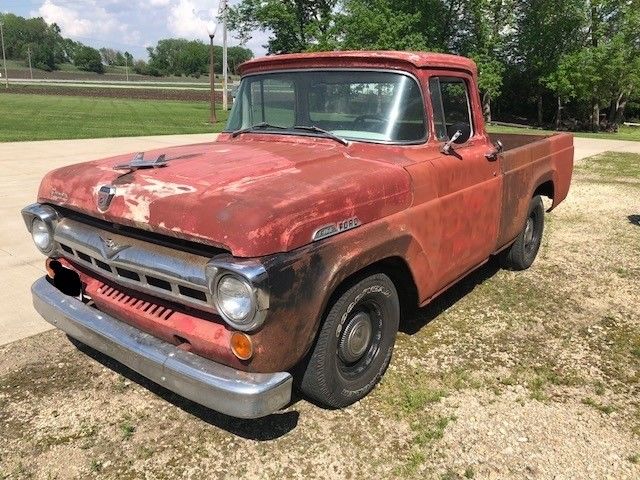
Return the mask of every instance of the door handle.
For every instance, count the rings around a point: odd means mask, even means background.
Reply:
[[[495,145],[495,149],[492,151],[485,154],[485,158],[489,161],[496,161],[501,153],[503,152],[504,148],[504,147],[503,143],[499,140],[498,140]]]
[[[487,160],[492,162],[497,160],[498,158],[499,153],[498,150],[494,150],[485,154],[485,157]]]

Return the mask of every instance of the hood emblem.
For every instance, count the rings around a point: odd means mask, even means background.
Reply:
[[[98,192],[97,207],[100,212],[104,212],[108,209],[110,205],[112,200],[116,193],[116,188],[110,185],[101,186]]]
[[[346,219],[339,222],[326,225],[316,230],[315,231],[312,236],[312,241],[316,241],[341,233],[348,230],[353,229],[361,225],[361,223],[358,217],[352,217],[347,219]]]

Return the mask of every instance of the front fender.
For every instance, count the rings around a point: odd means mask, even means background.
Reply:
[[[313,344],[322,317],[334,292],[349,277],[377,262],[393,257],[400,257],[408,266],[416,285],[421,284],[417,279],[428,274],[428,263],[423,261],[420,247],[406,230],[400,232],[390,221],[381,220],[289,252],[262,259],[268,273],[270,293],[270,306],[268,316],[262,329],[253,336],[257,354],[252,361],[252,370],[263,372],[288,370],[297,364],[306,354]]]

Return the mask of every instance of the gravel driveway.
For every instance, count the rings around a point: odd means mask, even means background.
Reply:
[[[520,273],[501,271],[492,261],[403,324],[392,364],[381,385],[366,400],[344,410],[325,410],[299,398],[283,412],[254,422],[228,418],[181,399],[95,352],[85,355],[60,332],[50,331],[0,347],[0,478],[304,478],[569,479],[640,479],[640,190],[640,155],[607,153],[579,162],[570,198],[547,218],[544,242],[534,268]]]

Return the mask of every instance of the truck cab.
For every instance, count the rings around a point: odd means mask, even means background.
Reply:
[[[573,163],[573,139],[568,133],[549,136],[506,135],[490,136],[485,129],[477,86],[477,70],[472,60],[445,54],[398,52],[328,52],[265,57],[241,65],[242,78],[226,128],[214,142],[93,161],[51,171],[41,182],[37,203],[23,209],[25,223],[46,259],[47,275],[33,285],[34,306],[44,318],[73,337],[114,358],[156,382],[192,400],[229,415],[251,418],[267,415],[288,404],[294,387],[323,405],[341,408],[362,398],[376,386],[391,361],[397,330],[406,312],[429,301],[495,255],[507,269],[522,270],[533,264],[542,240],[545,210],[542,197],[550,198],[549,212],[568,195]]]

